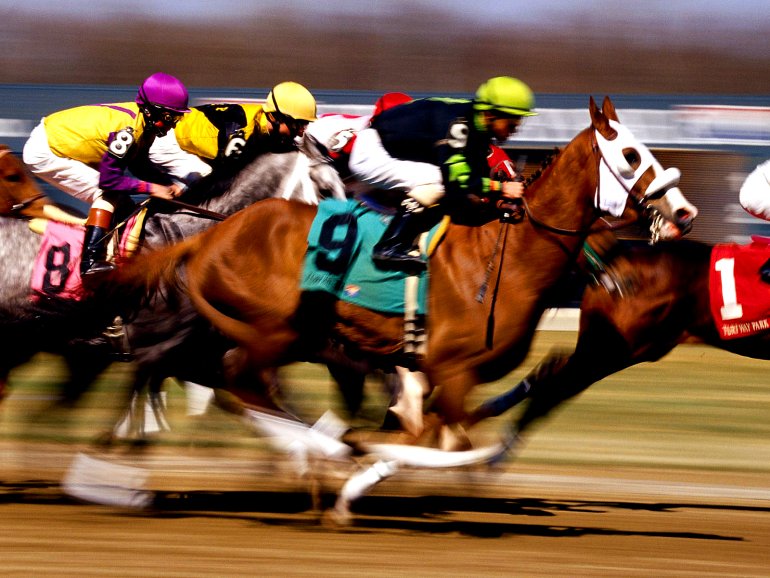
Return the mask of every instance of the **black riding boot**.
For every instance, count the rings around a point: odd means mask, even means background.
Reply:
[[[373,249],[372,259],[378,265],[384,268],[407,269],[425,269],[426,263],[415,244],[416,237],[423,231],[425,210],[420,204],[413,200],[407,198],[401,205],[378,242]]]
[[[116,268],[114,264],[108,261],[106,257],[108,236],[108,231],[104,228],[91,225],[87,225],[85,233],[84,244],[80,268],[81,277],[103,273],[112,271]]]

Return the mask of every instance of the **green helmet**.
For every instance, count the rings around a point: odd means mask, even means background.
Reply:
[[[500,76],[489,79],[478,88],[474,101],[475,110],[486,110],[497,111],[507,114],[521,116],[532,116],[538,114],[532,111],[535,104],[534,96],[530,88],[523,82],[515,78],[507,76]]]

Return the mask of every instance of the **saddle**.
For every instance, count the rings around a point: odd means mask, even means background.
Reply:
[[[41,245],[33,266],[31,280],[32,298],[53,297],[61,299],[80,300],[84,295],[80,275],[80,263],[83,247],[85,219],[64,210],[54,205],[46,205],[43,210],[45,218],[35,218],[30,221],[30,229],[42,235]],[[134,254],[139,245],[147,209],[143,207],[140,211],[114,229],[108,252],[114,258],[118,255],[122,258]]]
[[[368,204],[352,199],[343,201],[330,199],[321,202],[308,235],[308,247],[304,262],[300,286],[303,291],[329,293],[339,300],[380,313],[403,316],[405,329],[405,355],[421,354],[424,344],[424,322],[427,306],[428,275],[426,270],[415,273],[377,267],[371,258],[373,247],[380,239],[392,216],[377,210]],[[420,245],[424,255],[429,258],[446,229],[448,218],[435,226],[421,238]]]
[[[750,245],[740,245],[733,243],[716,245],[712,250],[710,265],[709,281],[710,303],[713,317],[721,338],[730,339],[745,337],[770,330],[770,284],[762,280],[761,270],[770,257],[770,238],[753,236]]]

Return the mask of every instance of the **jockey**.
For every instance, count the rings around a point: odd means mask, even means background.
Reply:
[[[122,195],[145,194],[166,199],[173,199],[181,194],[183,188],[177,184],[165,185],[138,179],[125,174],[130,168],[148,160],[150,147],[155,138],[167,134],[188,111],[188,91],[180,80],[165,73],[155,73],[145,79],[139,88],[135,102],[79,106],[47,115],[32,132],[23,149],[23,160],[32,173],[67,193],[91,205],[86,223],[85,240],[81,264],[81,275],[103,272],[115,268],[106,259],[106,241],[117,202]]]
[[[389,92],[379,97],[375,104],[372,115],[356,115],[332,113],[323,114],[308,126],[305,134],[317,141],[324,148],[327,155],[343,179],[350,177],[350,171],[348,167],[349,158],[355,143],[357,133],[369,127],[372,120],[385,110],[392,108],[396,105],[411,101],[412,97],[400,92]]]
[[[197,106],[177,124],[173,132],[165,138],[156,140],[154,151],[167,158],[189,159],[190,167],[197,165],[194,172],[201,176],[209,175],[213,166],[239,159],[245,150],[249,151],[248,159],[265,152],[280,152],[294,148],[294,139],[302,136],[309,122],[316,120],[316,100],[304,86],[295,82],[282,82],[272,88],[264,104],[252,103],[237,104],[219,103]],[[181,178],[185,175],[174,175]]]
[[[350,159],[350,169],[354,176],[365,183],[380,188],[405,191],[407,197],[374,249],[373,260],[385,266],[426,266],[421,257],[412,253],[415,237],[427,227],[426,208],[437,206],[444,196],[449,204],[458,204],[473,194],[483,196],[495,190],[510,198],[520,197],[523,191],[523,183],[491,181],[488,157],[492,141],[504,142],[515,132],[524,117],[534,115],[534,95],[526,83],[512,77],[502,76],[489,79],[479,87],[473,100],[440,98],[419,99],[382,113],[372,123],[372,128],[359,132]],[[394,159],[409,162],[393,165]]]
[[[747,177],[741,187],[739,194],[739,201],[742,207],[749,213],[754,216],[764,220],[770,220],[770,160],[767,160],[756,167]],[[765,283],[770,283],[770,259],[762,265],[759,272],[761,278]]]

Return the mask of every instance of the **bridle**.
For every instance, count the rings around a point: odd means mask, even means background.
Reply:
[[[630,226],[637,221],[638,217],[631,217],[612,222],[600,217],[598,221],[583,229],[571,229],[558,227],[547,223],[535,216],[527,201],[525,192],[521,200],[523,209],[531,223],[537,227],[558,235],[584,237],[596,232],[608,230],[615,230]],[[664,189],[646,197],[644,193],[636,192],[638,180],[630,190],[625,187],[629,197],[641,213],[654,211],[647,201],[659,198],[666,193]],[[590,132],[591,142],[591,148],[596,160],[597,197],[601,187],[601,162],[608,164],[599,146],[596,136],[596,128]],[[623,184],[614,172],[610,171],[617,181]],[[652,219],[658,219],[658,215],[652,215]]]

